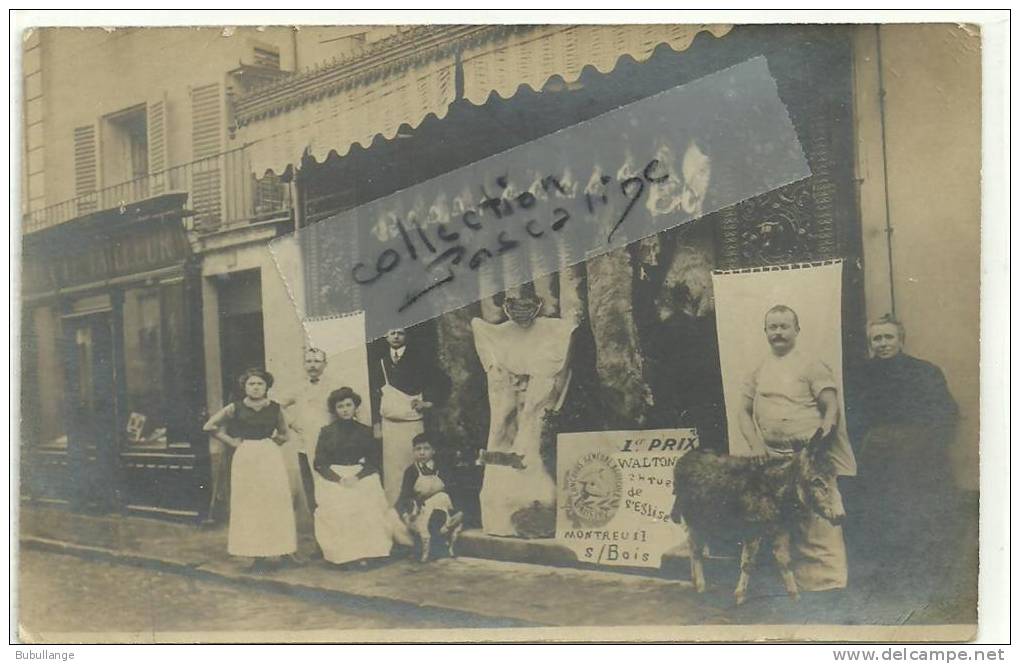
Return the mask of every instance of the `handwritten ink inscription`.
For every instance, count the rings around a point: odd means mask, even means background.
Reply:
[[[364,262],[358,262],[351,270],[352,279],[361,286],[373,284],[400,267],[403,261],[422,261],[426,271],[435,278],[422,287],[409,292],[397,309],[402,313],[429,293],[455,280],[459,266],[475,272],[489,259],[523,248],[522,242],[540,241],[550,233],[561,233],[572,217],[567,207],[557,204],[557,200],[571,197],[571,191],[563,185],[563,175],[546,175],[539,180],[539,196],[528,190],[513,195],[508,176],[497,177],[496,183],[502,191],[501,195],[484,197],[476,208],[466,208],[455,217],[442,222],[430,214],[431,224],[421,224],[413,214],[404,219],[392,218],[400,242],[400,248],[389,247],[381,251],[374,260],[374,269]],[[614,189],[612,175],[598,176],[602,191],[584,191],[584,208],[590,217],[595,217],[600,206],[610,206],[613,193],[619,193],[624,199],[605,241],[610,243],[648,187],[666,182],[671,176],[657,158],[649,161],[638,175],[625,178]],[[487,224],[515,221],[518,227],[497,230],[494,246],[479,246],[470,244]]]

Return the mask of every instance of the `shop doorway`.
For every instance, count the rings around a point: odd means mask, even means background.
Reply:
[[[117,481],[118,456],[117,399],[115,387],[113,316],[109,310],[81,315],[73,315],[65,318],[64,323],[67,334],[68,453],[75,485],[71,498],[78,507],[108,511],[116,508],[119,485]]]
[[[218,290],[219,298],[221,365],[224,404],[244,397],[236,381],[243,371],[251,367],[265,367],[264,331],[260,271],[256,269],[231,274],[220,283]]]

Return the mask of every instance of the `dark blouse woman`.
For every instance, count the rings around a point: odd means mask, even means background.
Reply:
[[[357,421],[354,417],[362,399],[349,386],[332,392],[328,399],[328,410],[336,419],[329,425],[321,429],[315,451],[314,468],[323,478],[329,481],[344,484],[345,480],[331,469],[332,465],[350,466],[361,465],[361,469],[352,477],[348,477],[346,486],[351,486],[358,480],[378,473],[379,464],[378,455],[378,445],[373,436],[371,428]]]
[[[401,525],[395,513],[387,504],[379,476],[379,448],[369,427],[354,420],[362,398],[348,386],[330,393],[327,406],[335,420],[320,431],[313,465],[317,475],[315,525],[316,538],[327,561],[338,564],[370,558],[386,557],[390,554],[395,534],[394,529]]]

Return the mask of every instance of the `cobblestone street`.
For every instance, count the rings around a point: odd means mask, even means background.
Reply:
[[[480,621],[426,609],[381,610],[367,602],[343,602],[334,598],[316,597],[309,593],[280,593],[246,589],[237,585],[197,579],[184,575],[45,552],[23,551],[20,557],[19,620],[23,641],[50,640],[48,634],[91,633],[81,640],[105,640],[102,633],[136,634],[138,640],[160,640],[159,634],[181,632],[233,632],[343,630],[395,628],[408,629],[511,625],[510,621]]]
[[[438,559],[426,565],[401,556],[365,566],[337,568],[319,560],[261,575],[247,571],[247,561],[226,556],[226,531],[133,517],[96,517],[22,506],[18,607],[23,641],[46,642],[258,641],[309,642],[404,640],[477,640],[475,629],[572,627],[599,640],[610,638],[607,626],[622,628],[611,639],[634,639],[634,629],[657,629],[656,637],[686,641],[695,626],[788,625],[784,634],[799,634],[814,625],[885,625],[972,624],[976,580],[952,571],[942,592],[933,594],[920,587],[909,593],[877,588],[858,575],[845,592],[804,593],[800,602],[789,601],[774,570],[766,561],[752,583],[748,603],[734,607],[732,593],[737,560],[717,558],[705,565],[710,587],[704,595],[693,592],[684,561],[672,560],[657,573],[643,574],[566,567],[468,556]],[[976,569],[976,560],[964,554],[955,561],[958,570]],[[542,552],[511,541],[517,554],[522,558]],[[758,639],[760,631],[753,628],[738,634]],[[500,629],[500,639],[520,630]]]

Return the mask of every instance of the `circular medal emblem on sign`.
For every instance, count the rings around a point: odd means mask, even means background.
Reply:
[[[608,456],[600,452],[593,452],[581,458],[567,474],[566,480],[568,517],[580,527],[598,528],[606,525],[615,515],[619,507],[622,494],[622,472],[618,465]]]

